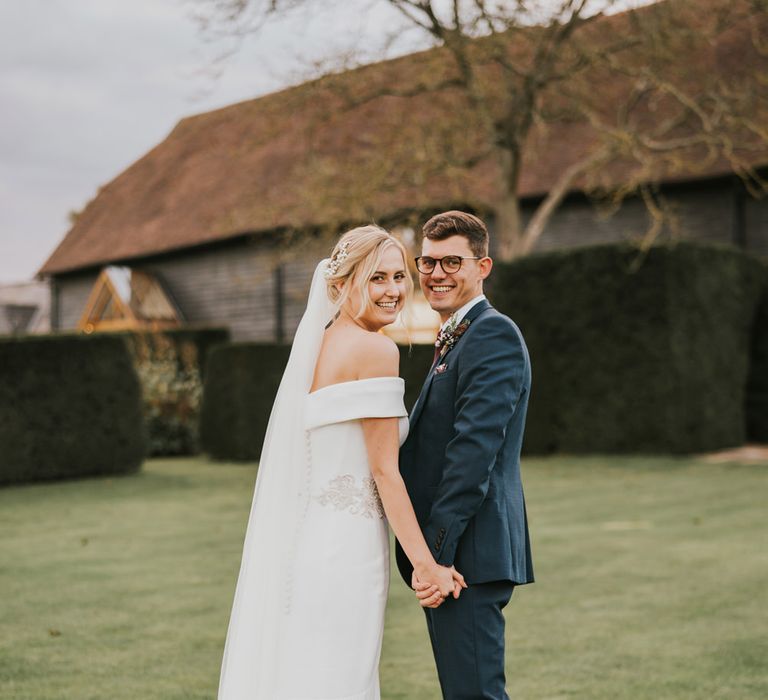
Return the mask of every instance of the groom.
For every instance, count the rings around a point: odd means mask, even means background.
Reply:
[[[534,581],[525,506],[519,463],[531,377],[530,361],[521,333],[513,322],[493,308],[483,295],[483,282],[491,272],[492,261],[488,256],[488,232],[482,220],[465,212],[449,211],[431,218],[423,227],[422,255],[416,259],[422,292],[443,321],[432,366],[410,417],[410,433],[400,452],[401,472],[426,539],[438,564],[456,567],[469,585],[457,599],[449,597],[435,607],[424,607],[443,697],[448,700],[506,699],[504,663],[504,609],[516,586]],[[402,576],[416,591],[424,606],[430,604],[428,587],[414,578],[412,568],[398,544],[397,561]]]

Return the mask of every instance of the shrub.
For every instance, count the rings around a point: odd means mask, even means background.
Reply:
[[[133,472],[139,469],[145,454],[146,442],[141,410],[140,386],[124,341],[114,337],[49,336],[36,338],[3,339],[0,343],[0,483],[5,484],[38,480]]]
[[[269,344],[239,343],[217,346],[210,354],[204,388],[201,416],[201,442],[203,450],[213,458],[225,460],[255,460],[259,458],[272,406],[290,351],[290,346]],[[407,348],[401,348],[401,375],[406,379],[406,405],[410,408],[415,402],[431,362],[433,348],[415,345],[410,352]]]
[[[149,455],[189,455],[199,452],[199,423],[204,365],[208,350],[214,345],[227,341],[229,337],[228,331],[223,329],[183,329],[152,332],[141,332],[118,334],[126,341],[137,371],[142,388],[143,410],[148,437]]]
[[[290,352],[290,346],[247,343],[218,345],[210,352],[206,369],[200,425],[200,437],[202,449],[215,459],[230,460],[255,460],[259,458],[273,401]]]
[[[622,245],[607,245],[536,255],[494,269],[493,298],[498,308],[513,318],[523,330],[532,357],[533,382],[525,446],[527,452],[698,452],[742,444],[745,438],[745,389],[750,362],[750,338],[763,275],[757,260],[735,250],[689,243],[652,248],[641,261],[638,250]]]
[[[522,329],[532,358],[533,382],[524,447],[527,453],[701,452],[744,443],[747,425],[752,439],[765,439],[768,432],[768,310],[765,269],[756,259],[732,249],[690,243],[653,247],[646,255],[627,245],[605,245],[536,255],[495,267],[488,295],[498,309],[513,318]],[[219,459],[258,459],[274,395],[290,351],[287,346],[243,344],[218,347],[211,356],[204,394],[201,430],[204,450]],[[413,407],[432,359],[431,346],[401,348],[401,375],[406,379],[406,406]]]
[[[405,381],[405,403],[408,410],[410,412],[418,397],[433,360],[434,350],[433,345],[414,345],[409,347],[405,346],[400,346],[400,375]]]
[[[747,413],[747,439],[758,442],[768,443],[768,264],[764,269],[762,295],[754,323],[751,353],[752,358],[749,381],[747,387],[746,407]]]

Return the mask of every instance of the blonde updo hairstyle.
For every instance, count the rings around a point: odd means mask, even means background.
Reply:
[[[359,318],[373,304],[368,291],[368,283],[378,268],[384,251],[393,246],[402,253],[406,288],[406,303],[410,299],[413,289],[413,281],[407,265],[407,253],[402,243],[390,233],[374,224],[352,229],[343,234],[333,249],[326,278],[328,296],[337,308],[342,308],[355,288],[360,289],[360,305],[354,318]]]

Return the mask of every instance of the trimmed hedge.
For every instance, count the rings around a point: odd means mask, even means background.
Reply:
[[[734,249],[683,243],[652,248],[645,256],[629,245],[605,245],[536,255],[494,267],[489,295],[495,306],[515,320],[523,332],[532,358],[533,382],[524,446],[526,453],[626,453],[686,453],[707,451],[742,444],[748,433],[753,440],[768,440],[768,275],[759,261]],[[290,350],[287,346],[237,344],[218,347],[211,355],[205,386],[201,429],[203,449],[217,459],[258,460],[272,402]],[[413,406],[431,362],[433,349],[427,345],[401,349],[401,375],[406,381],[406,406]]]
[[[536,255],[494,269],[493,298],[497,307],[516,321],[523,331],[532,357],[533,383],[524,450],[534,453],[563,452],[660,452],[683,453],[706,451],[742,444],[746,436],[745,388],[750,367],[750,339],[763,284],[764,270],[756,259],[732,249],[688,243],[652,248],[640,262],[640,252],[630,246],[608,245]]]
[[[752,351],[752,364],[747,389],[746,403],[747,415],[747,436],[749,440],[768,444],[768,265],[764,265],[763,290],[762,296],[756,316],[753,330]]]
[[[218,345],[210,351],[207,364],[200,421],[200,440],[203,451],[216,459],[241,461],[258,460],[271,409],[290,351],[290,346],[249,343]]]
[[[202,405],[200,435],[203,450],[215,459],[239,461],[258,461],[272,406],[291,348],[285,345],[246,343],[218,345],[209,356]],[[406,405],[410,408],[415,402],[432,359],[433,348],[424,346],[415,346],[401,349],[401,372],[406,384]]]
[[[146,451],[146,441],[142,416],[140,386],[124,341],[114,337],[47,336],[0,340],[0,484],[134,472],[140,468]]]
[[[410,412],[418,397],[434,357],[434,347],[430,345],[415,345],[408,347],[400,346],[400,376],[405,380],[405,403],[408,410]]]

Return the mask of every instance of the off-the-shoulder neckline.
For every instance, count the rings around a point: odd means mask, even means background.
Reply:
[[[401,382],[405,381],[401,377],[389,376],[384,376],[382,377],[373,377],[334,383],[333,384],[327,385],[307,394],[308,397],[312,397],[321,392],[331,389],[365,382],[387,381],[398,380]]]

